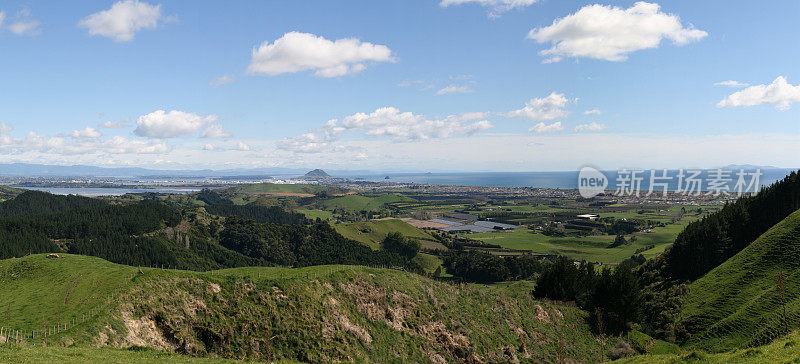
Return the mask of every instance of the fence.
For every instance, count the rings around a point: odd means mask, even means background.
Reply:
[[[100,304],[96,305],[80,315],[72,317],[69,320],[44,327],[36,329],[19,329],[7,328],[0,326],[0,343],[17,343],[47,338],[68,331],[76,326],[84,323],[95,317],[101,312],[102,308],[114,302],[119,295],[123,288],[131,282],[137,273],[132,272],[129,280],[125,281],[110,294],[103,299]]]

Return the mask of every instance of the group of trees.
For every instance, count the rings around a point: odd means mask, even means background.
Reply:
[[[263,223],[271,223],[285,225],[302,225],[310,223],[304,214],[287,211],[279,206],[264,206],[255,204],[239,205],[219,203],[206,206],[206,211],[212,214],[224,217],[235,217]]]
[[[573,301],[580,307],[589,312],[591,323],[596,332],[607,334],[618,334],[628,331],[631,325],[639,320],[641,312],[642,296],[638,281],[634,273],[628,265],[621,265],[614,268],[603,269],[598,272],[592,263],[583,262],[579,263],[564,257],[558,257],[551,263],[545,266],[536,282],[536,287],[533,293],[535,297],[563,301]]]
[[[259,261],[262,265],[305,266],[327,264],[393,265],[402,267],[407,260],[398,253],[385,249],[376,251],[358,242],[345,238],[326,222],[318,222],[307,225],[282,225],[271,223],[262,223],[231,216],[225,220],[223,229],[220,233],[219,243],[224,247]]]
[[[523,255],[502,257],[481,251],[458,251],[451,253],[444,257],[443,264],[447,272],[466,281],[486,283],[514,280],[527,279],[532,277],[541,270],[542,264],[539,258],[535,256],[527,254]]]
[[[28,191],[13,199],[0,204],[0,240],[0,258],[16,257],[34,253],[61,251],[72,253],[99,256],[112,261],[128,264],[156,265],[176,263],[182,260],[165,237],[149,234],[169,225],[177,225],[181,219],[179,212],[163,204],[149,201],[122,205],[110,205],[101,200],[75,196],[57,196],[40,192]]]

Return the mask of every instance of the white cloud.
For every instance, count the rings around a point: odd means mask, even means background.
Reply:
[[[340,125],[346,129],[363,131],[366,136],[389,136],[399,140],[411,140],[435,138],[445,138],[455,134],[471,134],[478,131],[491,128],[492,124],[485,120],[465,125],[462,115],[454,115],[438,120],[430,120],[420,115],[409,112],[401,112],[393,107],[380,108],[369,114],[358,113],[345,117]]]
[[[523,108],[505,113],[506,117],[524,117],[536,121],[547,121],[566,116],[570,113],[563,108],[569,103],[577,101],[577,99],[570,100],[563,94],[554,92],[543,98],[534,98],[527,102]]]
[[[459,5],[473,3],[481,5],[490,9],[490,16],[495,17],[504,12],[517,8],[527,7],[538,2],[540,0],[442,0],[439,6],[446,7],[453,5]]]
[[[396,141],[409,141],[446,138],[456,135],[469,135],[494,127],[488,120],[481,120],[491,113],[474,112],[448,116],[442,119],[432,120],[410,112],[401,112],[392,106],[378,109],[371,113],[357,113],[343,118],[341,122],[337,119],[330,120],[320,129],[297,136],[283,139],[276,146],[280,149],[300,153],[316,153],[328,151],[336,148],[333,144],[344,131],[362,132],[364,136],[375,138],[389,137]]]
[[[590,123],[578,125],[574,129],[575,132],[592,131],[600,131],[604,130],[608,128],[607,125],[594,122],[590,122]]]
[[[597,115],[602,114],[602,111],[596,108],[594,109],[587,110],[582,113],[585,115]]]
[[[218,148],[211,144],[208,143],[204,145],[203,150],[208,151],[215,151],[222,150]]]
[[[535,133],[539,134],[546,133],[552,133],[564,130],[564,127],[560,121],[548,125],[543,122],[538,123],[529,129],[529,131]]]
[[[94,138],[98,138],[102,136],[102,133],[91,127],[88,126],[83,129],[78,130],[74,130],[69,134],[74,138],[83,139]]]
[[[671,40],[676,45],[683,45],[705,38],[708,34],[691,26],[682,26],[679,16],[661,12],[658,4],[639,1],[627,9],[597,4],[584,6],[575,13],[557,19],[549,26],[531,29],[527,37],[541,43],[553,43],[552,47],[539,53],[547,58],[544,63],[557,62],[565,57],[598,59],[612,61],[625,61],[631,52],[658,47],[664,38]]]
[[[212,79],[209,83],[210,86],[215,87],[234,82],[234,76],[224,75],[219,77]]]
[[[7,124],[0,124],[0,149],[5,154],[36,153],[46,153],[52,155],[90,155],[133,154],[156,154],[169,152],[170,148],[164,142],[154,142],[128,139],[120,136],[116,136],[109,139],[100,139],[100,133],[90,127],[70,133],[71,138],[59,136],[54,137],[42,135],[32,132],[21,138],[11,137],[6,133],[12,129]]]
[[[14,22],[10,23],[7,27],[11,32],[17,35],[26,35],[31,36],[41,34],[40,22],[31,18],[30,9],[24,8],[17,12]],[[0,25],[2,25],[4,14],[0,14]]]
[[[328,146],[328,140],[324,137],[312,132],[310,132],[295,137],[285,138],[278,144],[278,148],[284,150],[302,153],[316,153],[324,151]]]
[[[5,13],[5,11],[1,11],[0,9],[0,26],[2,26],[6,16]]]
[[[714,86],[722,86],[734,88],[740,88],[745,87],[750,85],[747,83],[743,83],[733,80],[725,80],[727,81],[723,81],[715,83],[714,82]]]
[[[238,141],[236,146],[236,150],[241,151],[251,151],[252,149],[253,148],[249,145],[241,141]]]
[[[424,81],[420,80],[404,80],[398,83],[399,88],[400,87],[409,87],[413,85],[420,85],[424,83]]]
[[[175,20],[175,17],[164,17],[161,12],[161,5],[154,5],[136,0],[123,0],[113,4],[110,9],[94,13],[79,22],[78,25],[88,29],[90,35],[98,35],[114,39],[115,42],[127,42],[134,39],[136,32],[145,29],[154,29],[160,24]]]
[[[272,43],[266,42],[253,49],[251,61],[247,73],[255,75],[268,75],[272,76],[287,73],[294,73],[302,71],[314,70],[317,77],[336,77],[360,72],[367,68],[365,62],[390,62],[394,61],[391,50],[387,46],[377,45],[354,38],[348,38],[332,41],[313,34],[296,32],[289,32]]]
[[[475,91],[468,86],[466,85],[457,86],[459,85],[451,85],[437,91],[435,95],[441,95],[453,93],[471,93]]]
[[[223,138],[230,137],[231,134],[223,131],[221,124],[212,124],[204,130],[200,137],[205,138]]]
[[[158,110],[153,112],[139,117],[137,121],[137,127],[134,131],[135,135],[158,139],[180,137],[188,136],[196,132],[200,129],[218,120],[218,116],[214,115],[201,116],[196,114],[174,110],[167,112],[163,110]]]
[[[98,127],[105,128],[113,129],[117,129],[125,127],[126,126],[121,123],[113,121],[108,121],[98,124]]]
[[[779,76],[769,85],[755,85],[734,93],[730,95],[718,103],[716,107],[726,107],[749,106],[768,104],[773,104],[780,110],[788,110],[793,102],[800,102],[800,85],[790,85],[783,76]]]

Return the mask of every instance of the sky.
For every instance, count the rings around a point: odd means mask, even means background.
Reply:
[[[164,169],[293,167],[405,172],[424,171],[565,171],[591,165],[601,168],[710,168],[733,164],[767,165],[790,168],[800,166],[800,53],[798,45],[800,2],[793,0],[763,2],[719,0],[669,2],[534,0],[238,1],[122,1],[63,2],[41,1],[0,1],[0,163],[20,162],[64,165],[129,166]]]

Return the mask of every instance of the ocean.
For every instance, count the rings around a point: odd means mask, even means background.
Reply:
[[[422,184],[499,187],[525,187],[571,189],[578,189],[578,171],[565,171],[563,172],[482,172],[460,173],[396,173],[367,175],[337,176],[347,178],[377,182],[381,181]],[[760,186],[767,186],[783,178],[794,170],[790,169],[763,169],[758,181]],[[672,178],[668,180],[660,179],[665,183],[668,191],[675,191],[679,190],[678,177],[679,170],[668,170],[666,176]],[[700,190],[709,191],[709,181],[713,178],[714,170],[701,170],[697,178],[702,180]],[[617,171],[602,171],[610,183],[608,189],[615,189],[620,175]],[[737,182],[738,168],[724,169],[721,170],[730,172],[730,180],[725,183],[732,192]],[[646,170],[640,173],[642,180],[640,189],[648,190],[650,183],[650,170]],[[655,170],[656,178],[662,176],[662,170]],[[744,169],[748,174],[756,171],[753,169]],[[656,191],[663,190],[663,187],[656,187]],[[684,174],[689,174],[687,169]],[[680,188],[685,189],[685,184]],[[753,177],[748,177],[748,181]]]

